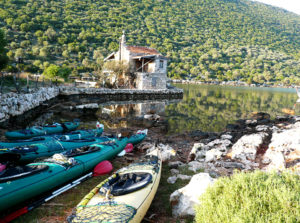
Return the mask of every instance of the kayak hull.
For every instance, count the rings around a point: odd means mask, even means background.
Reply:
[[[72,132],[68,134],[49,136],[42,136],[30,138],[29,139],[17,140],[9,142],[0,142],[0,152],[5,149],[20,146],[30,145],[33,144],[46,143],[54,139],[57,140],[62,140],[66,141],[80,139],[85,139],[89,138],[98,137],[103,133],[103,128],[97,128],[99,129],[83,130],[79,130]]]
[[[56,124],[43,126],[39,127],[40,126],[35,126],[27,129],[12,131],[7,131],[5,134],[6,138],[10,140],[24,139],[28,139],[33,137],[47,135],[55,134],[65,132],[72,131],[76,129],[79,125],[79,123],[77,122],[65,122],[61,124]]]
[[[19,147],[7,148],[0,148],[0,162],[11,161],[17,162],[26,163],[33,161],[38,158],[48,157],[56,153],[58,153],[85,146],[88,146],[97,143],[105,142],[106,141],[115,140],[114,138],[102,137],[96,137],[84,139],[64,140],[58,140],[54,137],[44,137],[45,139],[43,143],[38,143]],[[134,142],[137,143],[142,141],[146,136],[145,134],[137,134],[125,139],[127,139],[130,143]]]
[[[33,144],[28,146],[9,148],[0,150],[0,161],[10,160],[11,161],[15,161],[23,163],[27,163],[32,161],[38,158],[43,158],[48,157],[56,153],[59,153],[80,147],[87,146],[97,143],[101,143],[107,141],[111,141],[112,139],[105,137],[98,137],[96,138],[86,139],[70,140],[66,141],[56,140],[53,138],[48,138],[46,142],[38,144]]]
[[[97,186],[88,194],[81,201],[76,208],[76,212],[68,218],[68,222],[78,223],[79,222],[112,222],[116,219],[123,222],[132,222],[136,223],[141,222],[150,206],[158,188],[161,175],[161,158],[159,150],[155,150],[149,154],[153,157],[157,157],[156,161],[149,161],[130,165],[118,171],[112,176]],[[135,181],[139,178],[134,178],[134,184],[130,185],[130,174],[133,175],[143,178],[142,176],[147,176],[139,182]],[[126,176],[125,184],[124,182],[119,183],[116,179],[120,179],[125,176]],[[145,180],[144,186],[133,189],[137,185],[142,185]],[[119,185],[129,185],[127,188]],[[119,186],[121,190],[117,191]]]
[[[28,164],[27,167],[40,166],[47,166],[47,169],[32,175],[18,178],[5,182],[1,182],[1,175],[0,178],[0,211],[2,211],[27,200],[61,185],[89,171],[102,161],[111,159],[117,155],[127,144],[127,139],[124,139],[108,145],[104,144],[94,144],[94,146],[101,148],[97,151],[73,157],[73,163],[68,165],[64,165],[56,163],[44,161],[42,162]]]

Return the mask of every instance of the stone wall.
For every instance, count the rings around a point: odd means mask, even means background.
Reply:
[[[59,93],[59,89],[54,87],[50,88],[41,88],[37,91],[32,93],[23,94],[11,93],[4,94],[0,94],[0,123],[5,121],[9,119],[11,117],[21,115],[26,112],[40,105],[44,102],[56,97]]]
[[[136,81],[137,85],[136,87],[141,90],[142,89],[166,89],[167,79],[165,73],[137,73],[137,77]]]

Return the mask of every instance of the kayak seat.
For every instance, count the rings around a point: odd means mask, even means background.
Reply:
[[[39,173],[39,172],[47,170],[50,167],[47,165],[36,165],[32,166],[19,166],[11,168],[6,169],[1,172],[0,173],[0,183],[14,180],[31,175]]]
[[[82,155],[98,151],[102,148],[95,146],[84,146],[82,147],[70,150],[66,152],[65,151],[65,156],[68,157],[72,157],[80,155]]]
[[[11,153],[7,152],[9,153],[1,153],[0,156],[0,162],[15,162],[19,161],[19,160],[21,156],[20,154],[15,153]]]
[[[22,146],[18,147],[15,147],[9,150],[12,152],[14,152],[22,154],[31,153],[31,152],[38,153],[37,150],[38,152],[38,147],[36,146]]]
[[[102,186],[103,190],[99,190],[100,193],[104,193],[102,192],[105,191],[110,190],[111,195],[118,196],[128,194],[143,188],[147,186],[152,180],[152,175],[149,173],[127,173],[125,174],[119,175],[119,174],[114,178],[109,181]]]

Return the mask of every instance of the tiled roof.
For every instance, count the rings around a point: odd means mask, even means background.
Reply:
[[[129,46],[125,47],[128,48],[126,49],[133,53],[148,55],[162,55],[155,49],[146,47],[136,46]]]

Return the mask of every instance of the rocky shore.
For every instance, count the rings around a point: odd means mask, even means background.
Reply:
[[[294,88],[298,86],[294,85],[287,85],[271,83],[267,84],[266,83],[260,84],[249,84],[243,81],[220,81],[216,80],[210,81],[189,80],[173,79],[175,80],[171,80],[171,83],[190,84],[194,84],[203,85],[201,84],[213,85],[238,86],[257,87],[269,87],[290,88]]]
[[[146,150],[154,146],[154,142],[161,148],[163,155],[165,161],[163,165],[167,165],[169,170],[168,184],[176,184],[177,181],[185,181],[187,185],[170,193],[170,204],[172,208],[173,217],[179,218],[196,215],[193,209],[194,205],[199,203],[198,198],[206,189],[210,185],[219,177],[231,176],[235,170],[242,171],[252,171],[256,170],[269,171],[279,171],[288,170],[300,175],[300,116],[279,116],[272,120],[268,114],[264,113],[253,113],[249,119],[243,120],[237,120],[235,123],[227,125],[225,131],[218,133],[207,133],[200,130],[177,135],[168,136],[164,136],[153,128],[150,130],[148,142],[144,142],[139,147],[140,150]],[[161,119],[157,118],[153,120],[153,124],[159,125]]]

